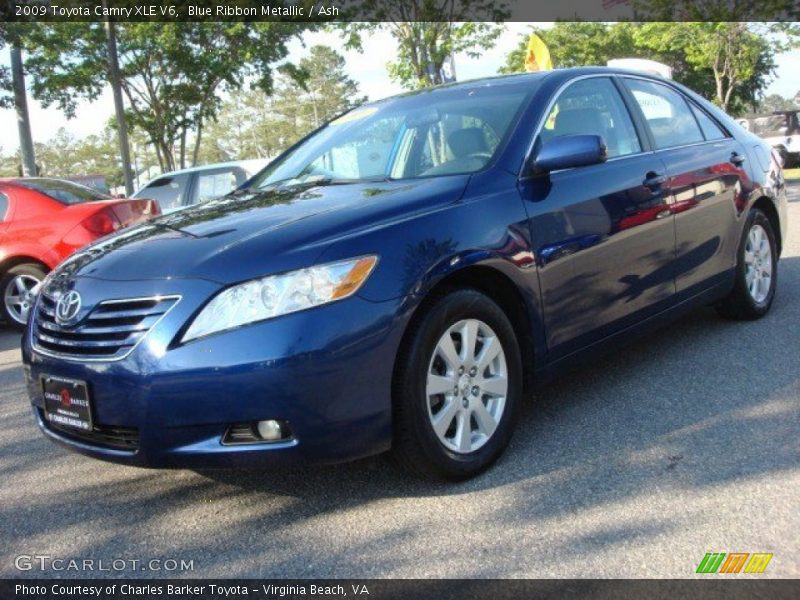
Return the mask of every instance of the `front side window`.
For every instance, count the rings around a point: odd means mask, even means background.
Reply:
[[[640,108],[652,132],[657,150],[690,144],[704,141],[704,136],[686,100],[677,92],[667,86],[653,82],[637,79],[625,79],[626,84]]]
[[[163,211],[172,210],[179,208],[183,205],[183,199],[185,195],[189,177],[187,173],[177,175],[161,177],[150,183],[134,195],[137,197],[155,200]]]
[[[545,142],[554,137],[568,135],[600,135],[606,143],[609,157],[623,156],[640,152],[641,146],[632,121],[619,93],[609,78],[589,78],[573,83],[562,92],[548,115],[540,134],[541,141]]]
[[[535,85],[524,83],[447,88],[425,91],[358,108],[327,124],[302,143],[271,164],[251,181],[250,187],[309,182],[345,182],[391,178],[402,179],[475,172],[485,167],[492,159]]]
[[[87,202],[110,199],[110,196],[88,187],[68,181],[55,179],[27,178],[17,181],[18,184],[46,195],[60,203],[69,205]]]

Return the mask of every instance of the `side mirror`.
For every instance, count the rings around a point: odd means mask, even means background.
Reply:
[[[557,170],[586,166],[605,162],[607,158],[607,147],[602,137],[597,135],[588,135],[580,134],[560,136],[551,139],[543,144],[534,158],[530,170],[532,174],[542,174]]]

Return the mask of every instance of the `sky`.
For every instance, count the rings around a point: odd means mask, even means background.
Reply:
[[[326,32],[308,32],[301,41],[297,40],[289,44],[291,58],[302,57],[312,45],[321,44],[332,46],[345,57],[347,74],[358,83],[362,94],[366,94],[372,101],[403,91],[399,85],[389,79],[385,65],[395,53],[396,43],[388,33],[380,32],[364,37],[364,53],[345,50],[338,34]],[[28,95],[33,142],[45,142],[53,137],[61,126],[78,138],[100,133],[114,112],[111,90],[107,88],[95,102],[79,102],[75,118],[67,120],[56,107],[46,109]],[[505,61],[505,57],[518,43],[520,36],[529,32],[530,23],[507,23],[505,32],[494,47],[476,59],[460,54],[455,57],[457,79],[464,80],[495,75]],[[800,89],[800,49],[777,56],[777,77],[766,90],[767,94],[778,94],[791,99]],[[0,130],[6,134],[0,138],[0,153],[9,154],[18,148],[16,116],[13,109],[0,109]],[[0,51],[0,63],[9,64],[8,51]],[[549,24],[536,23],[540,28]]]

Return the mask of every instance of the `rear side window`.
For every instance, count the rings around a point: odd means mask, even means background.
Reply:
[[[157,179],[150,183],[137,193],[136,197],[155,200],[163,211],[171,209],[176,209],[182,206],[184,198],[186,194],[189,178],[187,173],[172,176],[162,177]]]
[[[656,147],[661,149],[701,142],[705,139],[697,122],[686,100],[678,93],[669,87],[664,85],[648,81],[635,79],[626,79],[625,81],[640,108],[649,126],[654,138]]]
[[[550,112],[540,133],[542,143],[557,136],[584,134],[601,136],[606,143],[609,157],[622,156],[641,152],[641,147],[633,123],[619,93],[613,83],[607,78],[591,78],[574,82],[562,92]]]
[[[94,201],[110,199],[110,196],[88,187],[79,184],[64,180],[50,179],[27,178],[25,179],[15,180],[18,185],[37,191],[46,195],[63,204],[71,205]]]
[[[723,139],[727,137],[724,132],[715,121],[708,116],[704,111],[692,104],[691,108],[701,128],[706,140],[710,141],[715,140]]]
[[[0,192],[0,222],[4,221],[7,215],[9,204],[7,196],[4,193]]]

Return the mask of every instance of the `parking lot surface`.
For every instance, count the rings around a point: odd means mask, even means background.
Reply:
[[[800,578],[800,185],[793,186],[790,206],[790,232],[779,267],[779,289],[772,312],[759,322],[738,323],[722,320],[710,309],[700,309],[683,320],[548,385],[525,410],[509,450],[492,470],[471,482],[453,485],[426,483],[403,476],[381,457],[334,467],[278,471],[195,472],[142,470],[103,463],[67,452],[49,442],[36,430],[24,391],[17,334],[0,328],[0,563],[0,576],[394,577],[692,577],[705,552],[769,552],[775,554],[764,576]],[[192,561],[193,570],[51,571],[17,570],[20,555],[70,559]]]

